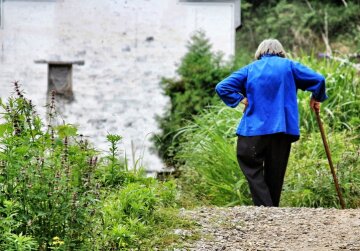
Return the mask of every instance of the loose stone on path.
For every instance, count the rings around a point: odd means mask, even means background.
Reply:
[[[317,208],[274,208],[243,206],[238,207],[226,208],[208,207],[210,208],[199,208],[194,210],[181,212],[182,215],[196,222],[200,226],[195,230],[200,232],[201,239],[192,243],[187,244],[185,250],[255,250],[314,251],[337,250],[360,250],[360,209],[348,209],[344,210]]]

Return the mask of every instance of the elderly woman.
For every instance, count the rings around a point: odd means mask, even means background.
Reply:
[[[280,197],[285,173],[291,147],[291,143],[299,139],[299,120],[297,100],[297,90],[300,89],[312,92],[310,104],[311,109],[319,111],[321,102],[327,99],[325,91],[325,80],[323,76],[297,62],[285,58],[285,52],[280,42],[275,39],[268,39],[261,42],[255,54],[255,61],[234,72],[216,86],[216,91],[225,104],[234,108],[241,102],[245,105],[244,113],[236,132],[238,136],[237,149],[237,157],[240,167],[248,182],[254,204],[258,206],[279,206]]]

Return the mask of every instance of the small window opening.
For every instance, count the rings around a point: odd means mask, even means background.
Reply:
[[[84,65],[84,61],[73,61],[69,62],[63,61],[51,61],[39,60],[34,63],[44,63],[48,64],[48,94],[55,90],[56,96],[65,98],[70,101],[74,101],[73,84],[72,78],[73,72],[73,65],[76,64],[80,65]]]
[[[73,100],[74,96],[72,88],[72,64],[53,64],[49,63],[48,66],[48,93],[53,92],[51,91],[55,90],[57,95],[61,95],[68,99]]]

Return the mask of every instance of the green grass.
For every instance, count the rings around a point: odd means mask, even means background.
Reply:
[[[192,205],[189,201],[193,200],[198,203],[221,205],[247,205],[251,204],[247,183],[238,166],[235,153],[236,141],[233,131],[241,115],[240,111],[228,108],[214,106],[195,119],[191,126],[184,128],[183,140],[181,154],[177,156],[186,162],[183,168],[183,176],[180,180],[185,205]],[[303,129],[301,139],[293,145],[287,171],[281,203],[282,206],[335,207],[339,207],[338,200],[319,131],[309,132]],[[332,156],[342,190],[347,206],[352,208],[359,207],[360,195],[360,179],[359,136],[350,130],[337,131],[325,125],[326,130]]]
[[[335,207],[339,208],[339,203],[334,183],[321,138],[320,132],[311,132],[313,133],[304,134],[301,140],[295,143],[292,150],[285,179],[284,190],[281,201],[281,205],[286,206],[328,207]],[[360,148],[358,144],[359,139],[358,135],[352,135],[347,132],[336,132],[328,130],[328,141],[339,182],[345,201],[347,208],[354,208],[360,207],[360,159],[359,152]]]
[[[190,205],[190,200],[208,204],[220,205],[251,204],[247,183],[238,166],[236,158],[236,141],[235,130],[242,115],[242,107],[234,109],[220,105],[209,107],[201,114],[194,117],[193,121],[179,131],[181,151],[177,156],[184,164],[182,168],[183,176],[179,182],[183,192],[184,203]],[[359,77],[351,66],[333,61],[317,59],[313,56],[303,56],[297,60],[326,76],[327,92],[329,99],[322,104],[321,116],[326,129],[331,150],[342,190],[348,207],[359,207],[360,189],[359,141],[359,130],[360,120],[358,114],[360,107],[360,100]],[[309,106],[310,92],[298,92],[298,99],[300,118],[301,137],[299,142],[293,144],[285,182],[281,205],[286,206],[334,207],[339,206],[337,197],[315,117]]]
[[[360,119],[357,112],[360,110],[360,81],[356,71],[354,68],[347,64],[338,62],[333,60],[317,59],[314,55],[310,55],[295,59],[307,66],[314,69],[325,76],[328,99],[322,104],[322,115],[323,119],[331,128],[339,131],[344,130],[355,130],[359,131],[360,127]],[[317,123],[309,108],[308,96],[310,96],[308,92],[299,91],[299,110],[301,122],[301,128],[309,132],[317,129]]]
[[[220,205],[250,204],[249,195],[246,181],[238,166],[235,151],[235,144],[236,138],[234,133],[234,129],[238,122],[238,118],[241,117],[241,111],[227,108],[212,107],[200,116],[194,118],[196,120],[183,129],[183,139],[180,153],[177,157],[185,162],[183,169],[182,185],[185,189],[185,194],[191,194],[191,190],[195,191],[193,198],[202,200],[211,204]],[[190,189],[186,193],[186,188]]]

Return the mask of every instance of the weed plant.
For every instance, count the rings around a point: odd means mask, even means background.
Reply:
[[[9,98],[7,102],[0,101],[2,119],[0,126],[0,250],[128,250],[132,249],[149,250],[169,244],[169,240],[175,242],[179,238],[170,230],[178,226],[191,226],[187,221],[178,218],[175,207],[176,188],[173,181],[161,182],[144,176],[144,168],[131,169],[117,147],[122,138],[118,135],[107,135],[110,145],[109,152],[104,155],[94,149],[77,130],[75,126],[66,123],[54,125],[56,118],[55,98],[53,93],[48,109],[48,119],[46,125],[42,122],[30,100],[26,99],[19,85],[15,82],[15,97]]]
[[[0,208],[4,208],[13,214],[4,214],[15,221],[14,229],[8,229],[8,232],[20,236],[24,234],[33,236],[41,249],[47,249],[53,246],[53,240],[58,238],[65,242],[64,248],[68,250],[74,248],[90,239],[91,233],[91,218],[86,216],[94,214],[96,200],[98,192],[93,177],[93,171],[97,165],[95,156],[96,152],[80,137],[76,137],[76,128],[71,125],[52,126],[50,118],[47,127],[41,122],[30,100],[26,99],[18,84],[15,82],[15,91],[18,98],[10,98],[7,103],[1,102],[0,104],[3,110],[4,123],[1,124],[0,137],[1,150],[0,155],[1,166],[0,175]],[[55,108],[54,95],[49,108],[49,118],[53,117]],[[6,242],[0,242],[4,249],[9,249]]]
[[[156,237],[153,227],[162,222],[161,215],[155,214],[156,209],[160,207],[166,207],[173,206],[175,195],[174,183],[168,183],[164,186],[154,180],[147,180],[151,183],[130,183],[122,189],[117,192],[111,193],[103,200],[101,204],[103,218],[104,230],[102,234],[104,241],[102,245],[105,250],[117,250],[117,248],[132,248],[141,249],[144,245],[144,243],[149,242],[148,238],[142,238],[145,236],[153,236],[149,239]]]

